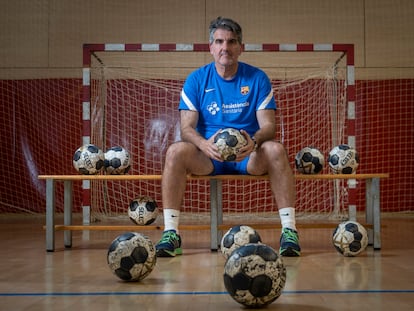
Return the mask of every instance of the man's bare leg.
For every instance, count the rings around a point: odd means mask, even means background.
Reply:
[[[164,232],[162,237],[156,246],[157,256],[162,257],[170,257],[182,254],[181,243],[178,228],[180,216],[180,211],[186,187],[187,175],[191,173],[199,175],[207,175],[214,169],[210,159],[192,144],[180,142],[171,145],[167,151],[165,163],[162,178],[162,192],[164,223]]]
[[[295,210],[296,191],[295,186],[295,181],[293,173],[289,163],[288,157],[284,148],[281,144],[274,142],[265,142],[255,155],[251,155],[251,160],[248,167],[248,171],[258,175],[268,173],[269,175],[271,189],[278,207],[282,226],[282,233],[280,241],[280,254],[284,256],[299,256],[301,250],[299,244],[298,236],[296,227]]]

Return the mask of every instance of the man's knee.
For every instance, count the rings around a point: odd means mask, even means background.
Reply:
[[[273,141],[269,141],[265,143],[264,142],[263,146],[267,153],[277,158],[284,157],[288,156],[287,155],[287,152],[284,146],[284,145],[279,142]]]
[[[173,161],[175,162],[180,161],[186,161],[189,157],[193,157],[197,149],[193,144],[185,142],[175,142],[168,147],[166,154],[166,161]]]
[[[166,158],[169,159],[178,157],[184,153],[186,143],[182,142],[173,142],[168,148],[166,154]]]

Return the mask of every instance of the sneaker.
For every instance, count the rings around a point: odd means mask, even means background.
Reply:
[[[155,249],[156,247],[156,253],[157,257],[175,257],[176,255],[180,255],[182,254],[181,243],[181,237],[177,234],[175,230],[167,230],[169,231],[164,231],[160,241],[156,244]]]
[[[299,245],[299,239],[297,231],[294,230],[289,228],[283,228],[280,240],[280,248],[279,252],[281,256],[291,257],[295,257],[300,256],[300,253],[301,249]]]

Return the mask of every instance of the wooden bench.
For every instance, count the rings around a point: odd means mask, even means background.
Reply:
[[[161,175],[39,175],[38,178],[46,181],[46,251],[54,251],[55,247],[55,232],[58,230],[64,230],[64,246],[69,249],[72,245],[72,231],[79,230],[105,230],[136,231],[138,226],[124,226],[86,225],[73,225],[72,220],[73,182],[78,181],[91,180],[122,181],[145,180],[161,180]],[[380,196],[380,179],[389,177],[389,174],[354,174],[350,175],[340,174],[320,174],[316,175],[295,175],[296,180],[366,180],[366,204],[365,213],[370,245],[377,249],[381,249]],[[210,229],[211,239],[211,250],[217,250],[220,242],[219,231],[228,228],[222,224],[223,217],[222,210],[222,180],[266,180],[270,178],[266,175],[262,176],[238,175],[194,176],[192,175],[187,177],[190,180],[209,180],[210,184],[210,225],[202,226],[180,226],[180,230],[191,229]],[[56,182],[64,182],[64,225],[55,225],[55,186]],[[303,225],[298,225],[299,228],[304,227],[322,228],[327,226]],[[158,226],[146,226],[146,229],[163,229]],[[268,225],[267,228],[274,228],[276,225]]]

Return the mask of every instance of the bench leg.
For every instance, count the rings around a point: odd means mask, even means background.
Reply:
[[[367,179],[366,184],[366,219],[367,223],[372,225],[374,229],[368,229],[369,244],[374,246],[372,247],[377,250],[381,249],[381,231],[380,196],[380,178],[374,178],[370,179]]]
[[[356,221],[357,219],[357,207],[355,204],[355,199],[352,199],[351,201],[351,197],[354,198],[356,193],[357,183],[358,182],[354,179],[349,179],[347,182],[348,186],[348,190],[349,198],[351,204],[348,205],[348,219],[351,221]]]
[[[373,178],[371,186],[371,192],[373,196],[373,215],[374,219],[373,219],[374,243],[374,249],[378,250],[381,249],[381,227],[380,194],[380,179],[378,178]]]
[[[54,222],[55,206],[55,188],[54,190],[55,181],[52,179],[47,179],[46,182],[46,251],[53,252],[55,248],[55,226]]]
[[[223,223],[223,214],[222,195],[222,182],[220,179],[217,184],[217,219],[218,225],[222,225]],[[222,232],[223,231],[219,230],[217,232],[217,237],[216,244],[218,248],[220,248],[222,236]]]
[[[218,228],[218,224],[222,224],[222,180],[211,179],[210,182],[210,224],[211,228],[210,229],[211,235],[210,239],[211,245],[211,251],[217,251],[219,246],[221,237],[220,236]]]
[[[64,184],[64,225],[72,225],[72,212],[73,200],[72,196],[73,188],[73,182],[71,181],[65,181]],[[72,247],[72,231],[68,230],[64,231],[64,245],[67,249]]]

